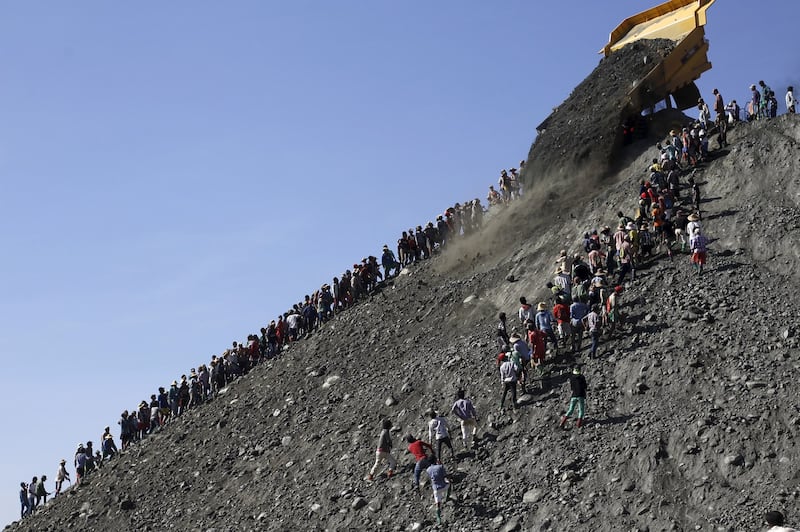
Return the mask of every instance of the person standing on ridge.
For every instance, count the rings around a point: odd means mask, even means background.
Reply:
[[[21,482],[19,495],[21,507],[21,511],[20,516],[21,519],[30,513],[30,508],[28,496],[28,488],[26,482]]]
[[[66,469],[66,460],[62,459],[60,462],[56,477],[56,481],[55,485],[56,487],[55,492],[55,496],[57,496],[61,493],[62,489],[63,482],[65,479],[71,483],[70,476]]]
[[[785,98],[786,105],[788,114],[795,114],[796,110],[796,100],[793,94],[793,86],[789,86],[786,93]]]
[[[451,410],[460,420],[461,430],[463,443],[466,450],[473,448],[476,444],[475,439],[478,427],[478,418],[477,413],[471,400],[465,397],[465,390],[459,389],[456,394],[456,399]]]
[[[582,427],[585,410],[585,404],[587,385],[585,378],[581,372],[580,367],[576,366],[573,370],[569,378],[571,390],[571,397],[568,409],[561,419],[558,427],[565,428],[566,422],[577,408],[577,417],[575,425],[576,429]]]
[[[377,448],[375,454],[375,462],[368,475],[368,480],[372,481],[376,472],[383,461],[386,461],[388,465],[387,478],[391,478],[396,467],[396,462],[392,455],[392,443],[390,431],[392,427],[392,422],[385,418],[382,422],[382,430],[379,437]]]

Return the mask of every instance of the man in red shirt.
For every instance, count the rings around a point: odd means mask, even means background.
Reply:
[[[570,317],[569,307],[564,303],[562,299],[558,299],[557,302],[553,308],[553,315],[556,319],[559,336],[559,341],[563,341],[565,347],[567,345],[567,341],[571,336]]]
[[[419,488],[420,477],[423,470],[436,461],[431,461],[431,458],[435,458],[435,453],[433,447],[428,443],[418,439],[410,434],[405,438],[409,444],[408,447],[408,451],[415,457],[414,480],[414,484],[415,488]],[[429,456],[427,450],[431,451]]]

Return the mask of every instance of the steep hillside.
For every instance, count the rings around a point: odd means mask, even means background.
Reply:
[[[550,375],[521,400],[520,410],[500,412],[493,329],[498,310],[515,316],[519,295],[541,300],[560,248],[576,251],[583,231],[615,222],[617,210],[631,211],[653,144],[670,126],[655,127],[651,138],[624,149],[613,162],[621,170],[601,180],[575,174],[531,185],[524,199],[493,218],[483,233],[460,242],[437,259],[418,265],[324,327],[322,331],[234,383],[215,401],[192,411],[111,462],[86,485],[73,490],[9,530],[200,530],[204,531],[281,530],[751,530],[760,526],[763,510],[796,508],[800,491],[796,471],[800,458],[800,400],[794,390],[800,363],[797,336],[800,326],[791,291],[798,277],[798,212],[800,124],[795,116],[740,126],[729,134],[730,146],[694,174],[704,190],[704,225],[713,242],[708,272],[702,278],[692,274],[687,255],[657,258],[644,264],[624,294],[630,329],[602,344],[600,359],[567,355],[550,362]],[[455,391],[463,387],[474,400],[482,422],[478,449],[446,463],[455,486],[440,528],[433,517],[429,488],[421,500],[411,488],[412,461],[401,438],[408,433],[423,435],[427,408],[449,410]],[[575,362],[582,362],[589,385],[587,425],[562,431],[556,426],[568,399],[566,374]],[[391,420],[399,473],[392,478],[366,482],[382,418]],[[461,442],[451,415],[454,442]]]

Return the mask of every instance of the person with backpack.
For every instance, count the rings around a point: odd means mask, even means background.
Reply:
[[[460,425],[463,443],[466,450],[472,449],[475,444],[475,439],[478,428],[478,418],[476,410],[471,400],[465,397],[465,390],[459,389],[456,394],[456,399],[450,411],[460,420]]]
[[[370,481],[374,480],[374,476],[381,464],[385,461],[388,465],[387,478],[391,478],[396,468],[396,462],[392,454],[392,448],[393,446],[390,431],[392,427],[392,422],[385,418],[382,422],[382,428],[375,453],[375,462],[369,472],[367,479]]]
[[[415,489],[419,489],[420,477],[423,470],[427,469],[435,458],[434,448],[428,443],[409,434],[406,438],[408,445],[408,451],[415,457],[414,478],[414,485]]]
[[[442,452],[442,445],[448,446],[452,459],[454,456],[454,452],[449,434],[449,429],[447,419],[439,414],[432,408],[427,412],[430,419],[428,423],[428,432],[429,442],[431,445],[436,444],[436,454],[440,461],[443,457]]]

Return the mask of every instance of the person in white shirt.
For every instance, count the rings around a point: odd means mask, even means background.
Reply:
[[[793,86],[789,86],[785,97],[787,112],[790,114],[795,114],[796,99],[793,94]]]
[[[430,419],[428,426],[429,432],[429,442],[431,445],[436,444],[436,455],[442,461],[442,445],[446,445],[450,449],[451,457],[455,456],[449,433],[447,420],[436,412],[432,407],[428,412]]]

